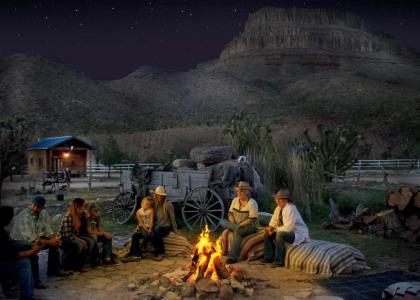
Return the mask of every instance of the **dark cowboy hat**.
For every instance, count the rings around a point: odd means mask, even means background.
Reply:
[[[32,203],[37,205],[38,207],[42,208],[46,207],[45,206],[46,201],[44,197],[40,196],[37,196],[33,198]]]
[[[236,187],[235,186],[235,191],[245,190],[252,191],[252,187],[247,183],[249,182],[244,181],[240,181]]]

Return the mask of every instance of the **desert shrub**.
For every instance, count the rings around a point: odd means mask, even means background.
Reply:
[[[317,129],[318,139],[316,140],[309,136],[308,129],[303,133],[310,145],[309,155],[312,162],[316,162],[323,170],[323,176],[326,181],[331,181],[336,174],[342,174],[353,165],[357,158],[356,151],[358,143],[362,136],[355,131],[349,126],[342,125],[333,127],[326,127],[322,124],[318,124]]]
[[[271,136],[271,131],[270,127],[259,121],[247,114],[243,112],[235,113],[233,114],[223,132],[226,135],[229,142],[233,147],[237,154],[242,154],[246,153],[248,149],[255,149],[261,146],[263,147],[267,144],[271,144],[272,137]]]

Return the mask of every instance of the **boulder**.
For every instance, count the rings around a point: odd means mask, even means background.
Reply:
[[[171,291],[167,291],[164,295],[164,299],[169,300],[181,300],[181,297],[177,294],[176,293]]]
[[[164,276],[163,275],[160,279],[160,285],[164,287],[164,288],[168,288],[171,283],[170,279]]]
[[[190,158],[198,163],[201,163],[206,165],[210,165],[218,163],[227,160],[231,158],[233,154],[233,148],[230,146],[215,146],[211,147],[201,147],[193,148],[190,153]]]
[[[180,296],[184,298],[185,297],[190,297],[194,295],[195,288],[194,284],[188,283],[187,281],[181,288],[180,292]]]
[[[214,293],[219,291],[218,287],[216,283],[210,279],[204,278],[206,279],[201,279],[196,282],[195,287],[197,290],[198,291],[204,292],[207,293]]]
[[[177,159],[173,161],[172,165],[173,167],[178,169],[181,168],[188,168],[192,169],[196,168],[197,164],[196,161],[189,159]]]
[[[221,285],[219,293],[218,298],[222,300],[228,300],[232,299],[233,295],[234,295],[232,287],[229,285]]]

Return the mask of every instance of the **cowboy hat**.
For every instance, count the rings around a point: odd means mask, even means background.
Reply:
[[[248,183],[249,182],[244,181],[240,181],[236,187],[235,188],[236,191],[242,190],[246,190],[251,191],[252,189]]]
[[[275,199],[288,199],[290,202],[290,192],[286,189],[282,189],[280,190],[274,195],[273,195]]]
[[[155,190],[153,192],[154,194],[163,196],[167,196],[166,190],[165,190],[164,186],[157,186]]]

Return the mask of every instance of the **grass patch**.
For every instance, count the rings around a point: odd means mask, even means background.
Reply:
[[[323,192],[323,203],[328,204],[329,199],[332,198],[339,207],[340,211],[343,215],[350,215],[354,211],[358,204],[362,204],[363,206],[371,209],[375,212],[379,212],[379,211],[384,209],[385,205],[386,192],[384,188],[379,188],[375,186],[363,188],[355,189],[350,186],[346,185],[332,185],[332,186],[325,188]]]
[[[322,230],[318,222],[314,222],[308,225],[310,232],[311,239],[321,240],[325,240],[338,243],[348,244],[360,250],[365,256],[368,266],[372,268],[370,272],[381,272],[387,270],[404,269],[406,270],[415,260],[418,256],[420,245],[408,244],[399,239],[386,239],[370,234],[359,234],[355,232],[346,230]]]

